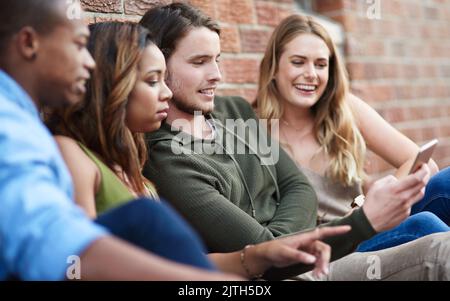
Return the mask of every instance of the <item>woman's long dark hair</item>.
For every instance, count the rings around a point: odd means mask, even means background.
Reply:
[[[146,180],[142,175],[142,168],[148,156],[143,133],[131,133],[125,121],[128,98],[138,79],[138,65],[143,49],[153,43],[148,31],[136,23],[106,22],[90,25],[91,35],[88,42],[88,49],[96,62],[96,68],[87,84],[87,93],[84,101],[70,107],[56,110],[48,113],[45,117],[47,125],[53,133],[68,136],[80,142],[99,155],[106,165],[116,171],[115,166],[120,166],[123,172],[127,177],[132,188],[140,194],[145,194],[145,184]]]

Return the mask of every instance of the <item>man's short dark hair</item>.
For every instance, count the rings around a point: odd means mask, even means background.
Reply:
[[[3,53],[11,37],[18,32],[24,27],[28,26],[33,27],[38,33],[46,33],[51,31],[56,23],[61,21],[61,12],[58,10],[65,1],[66,0],[0,0],[0,53]]]
[[[193,28],[205,27],[215,32],[220,35],[220,28],[218,23],[198,9],[188,4],[182,3],[174,3],[167,5],[154,7],[147,11],[139,23],[151,32],[156,44],[164,54],[167,61],[175,49],[178,42],[183,37]]]

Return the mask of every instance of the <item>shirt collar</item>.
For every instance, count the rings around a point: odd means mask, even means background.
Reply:
[[[4,96],[8,99],[13,102],[26,111],[37,118],[40,119],[39,113],[34,103],[31,98],[23,88],[11,77],[7,73],[0,69],[0,95]]]

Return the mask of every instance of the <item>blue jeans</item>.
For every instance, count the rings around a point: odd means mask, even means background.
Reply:
[[[94,222],[105,227],[115,236],[152,253],[173,261],[209,270],[216,270],[205,254],[206,252],[204,246],[199,238],[183,219],[167,204],[149,199],[141,198],[130,202],[117,208],[111,210],[99,216]]]
[[[390,230],[379,233],[370,239],[361,243],[358,247],[356,251],[360,252],[375,251],[392,247],[402,244],[433,233],[449,231],[450,213],[450,167],[442,170],[431,178],[426,187],[425,195],[422,200],[415,204],[412,208],[411,213],[412,215],[396,227]]]
[[[450,167],[447,167],[432,177],[427,185],[424,197],[421,201],[417,203],[412,207],[411,214],[415,214],[419,212],[426,211],[432,212],[444,222],[448,225],[450,225]]]

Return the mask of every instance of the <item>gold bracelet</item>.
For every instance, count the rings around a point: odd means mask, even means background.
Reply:
[[[262,278],[262,277],[264,274],[265,273],[257,274],[252,274],[250,271],[250,270],[245,262],[245,258],[246,250],[249,248],[254,247],[254,245],[246,245],[242,250],[240,254],[240,256],[241,264],[247,275],[250,280],[254,280]]]

